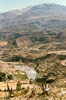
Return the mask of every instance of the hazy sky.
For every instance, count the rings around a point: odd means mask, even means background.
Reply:
[[[28,6],[39,5],[37,4],[48,3],[54,3],[64,5],[66,6],[66,0],[0,0],[0,12],[4,12],[10,10],[16,9],[20,9],[24,8]]]

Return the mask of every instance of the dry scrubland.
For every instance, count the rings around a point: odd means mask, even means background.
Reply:
[[[40,4],[42,5],[38,5],[20,10],[19,11],[15,10],[10,12],[0,13],[0,100],[66,100],[66,7],[54,4]],[[34,69],[37,73],[36,78],[36,80],[29,79],[24,71],[21,71],[14,68],[15,65],[19,65],[17,64],[25,66],[29,66]]]

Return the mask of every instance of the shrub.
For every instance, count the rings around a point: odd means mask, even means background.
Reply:
[[[9,80],[13,79],[13,78],[11,74],[8,74],[7,77]]]
[[[21,85],[20,81],[18,81],[16,86],[16,90],[21,90]]]
[[[6,74],[2,72],[0,72],[0,81],[5,81],[6,79]]]

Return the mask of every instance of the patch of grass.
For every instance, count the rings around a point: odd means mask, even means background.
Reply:
[[[26,74],[27,73],[23,74],[19,72],[15,73],[14,76],[18,79],[24,80],[29,78],[27,76]]]

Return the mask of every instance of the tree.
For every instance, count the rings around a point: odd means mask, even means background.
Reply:
[[[10,74],[7,75],[7,76],[9,80],[13,79],[12,75]]]
[[[2,72],[0,72],[0,81],[5,81],[6,79],[6,74]]]
[[[41,78],[36,79],[37,82],[41,83],[41,85],[43,92],[42,94],[47,94],[48,96],[48,90],[51,88],[48,88],[48,84],[52,83],[53,81],[54,83],[54,79],[50,78],[51,74],[47,74],[49,75],[43,75],[43,77]]]
[[[13,96],[13,91],[12,86],[9,92],[9,97]]]
[[[13,91],[12,86],[10,90],[9,86],[7,82],[7,90],[9,94],[8,97],[13,97]]]
[[[21,90],[21,85],[20,81],[18,81],[16,86],[16,90],[19,90],[17,91]]]
[[[11,91],[10,90],[8,83],[7,84],[7,91]]]
[[[39,65],[39,63],[37,61],[35,69],[37,69]]]

